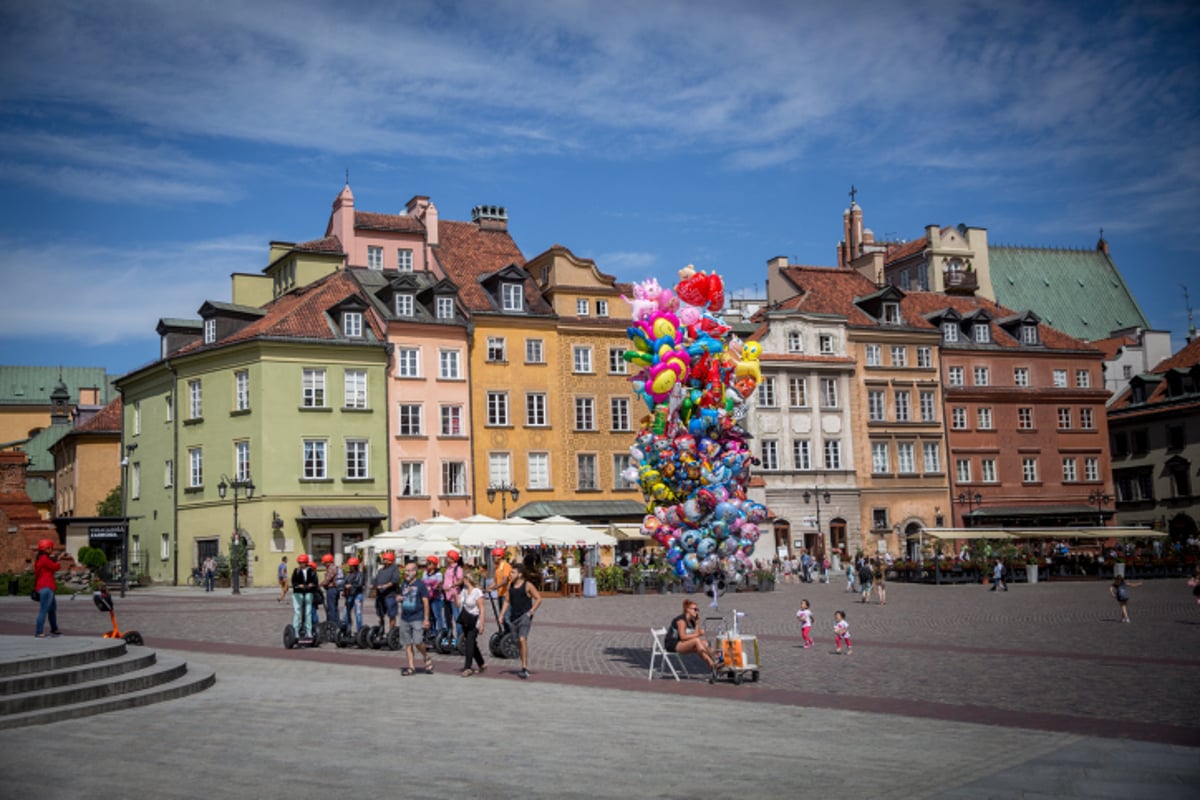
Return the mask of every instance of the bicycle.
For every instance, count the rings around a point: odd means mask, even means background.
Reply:
[[[200,587],[204,586],[204,577],[200,569],[197,567],[192,570],[191,574],[187,579],[187,585],[192,586]]]

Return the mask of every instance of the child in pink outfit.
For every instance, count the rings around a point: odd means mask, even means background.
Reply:
[[[840,655],[842,652],[842,644],[845,643],[846,647],[846,655],[852,653],[851,641],[849,627],[844,611],[838,610],[835,614],[836,623],[834,628],[836,639],[836,653]]]
[[[800,621],[802,635],[805,649],[812,647],[814,643],[811,634],[811,629],[813,622],[813,618],[808,599],[802,599],[800,607],[796,615]]]

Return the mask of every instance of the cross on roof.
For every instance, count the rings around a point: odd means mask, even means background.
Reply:
[[[854,205],[855,201],[855,197],[858,191],[852,183],[851,189],[849,193],[851,200],[851,204]]]

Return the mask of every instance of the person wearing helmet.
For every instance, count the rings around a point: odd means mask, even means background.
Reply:
[[[432,621],[436,632],[440,633],[447,628],[442,586],[444,576],[439,567],[440,561],[436,555],[431,555],[426,559],[425,570],[421,576],[429,595]]]
[[[361,632],[363,625],[362,612],[363,606],[364,574],[359,570],[360,560],[356,557],[352,557],[347,560],[347,572],[345,573],[343,590],[346,598],[345,631]],[[351,617],[353,611],[355,627],[351,627]]]
[[[446,621],[446,628],[454,634],[455,643],[461,631],[454,617],[456,608],[460,603],[459,597],[463,583],[463,570],[460,560],[460,555],[458,551],[452,549],[447,552],[448,563],[444,571],[443,582],[443,596]]]
[[[340,567],[335,562],[335,558],[330,552],[322,556],[322,562],[325,568],[321,586],[325,594],[326,620],[336,624],[340,617],[339,608],[339,600],[343,579]]]
[[[491,552],[495,560],[494,583],[496,595],[502,607],[508,596],[509,587],[512,581],[513,568],[506,557],[506,550],[502,547],[497,547]],[[504,621],[508,621],[508,617],[504,617]]]
[[[318,577],[316,571],[309,562],[309,556],[302,553],[296,557],[297,565],[293,572],[291,581],[293,594],[293,626],[298,636],[302,630],[307,630],[310,637],[315,635],[315,626],[312,619],[314,612],[313,600],[318,588]]]
[[[46,638],[44,627],[48,616],[50,623],[50,636],[54,637],[61,636],[57,620],[56,584],[55,575],[60,568],[58,559],[62,554],[51,538],[38,541],[34,567],[35,581],[34,589],[38,596],[39,610],[36,621],[35,636],[39,638]]]
[[[400,575],[399,570],[395,563],[395,554],[389,551],[382,554],[381,559],[384,565],[375,575],[372,583],[372,587],[375,595],[375,606],[379,621],[379,625],[383,627],[385,615],[390,622],[389,629],[394,629],[397,624],[398,607],[395,594],[400,584]]]

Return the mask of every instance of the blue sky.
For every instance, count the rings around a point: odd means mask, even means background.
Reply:
[[[807,264],[833,264],[851,183],[877,237],[917,238],[926,224],[986,226],[992,243],[1092,248],[1102,227],[1115,260],[1150,321],[1181,344],[1187,321],[1181,285],[1200,303],[1200,8],[1193,3],[859,2],[604,2],[527,0],[457,3],[154,2],[101,2],[5,3],[0,17],[0,363],[99,366],[120,373],[156,358],[159,317],[193,317],[205,299],[229,299],[229,274],[263,268],[270,240],[301,241],[321,236],[347,168],[359,210],[398,212],[412,195],[431,195],[444,219],[465,220],[476,204],[505,205],[516,242],[529,257],[558,242],[623,280],[670,279],[685,263],[720,272],[731,287],[763,287],[766,260],[779,254]]]

